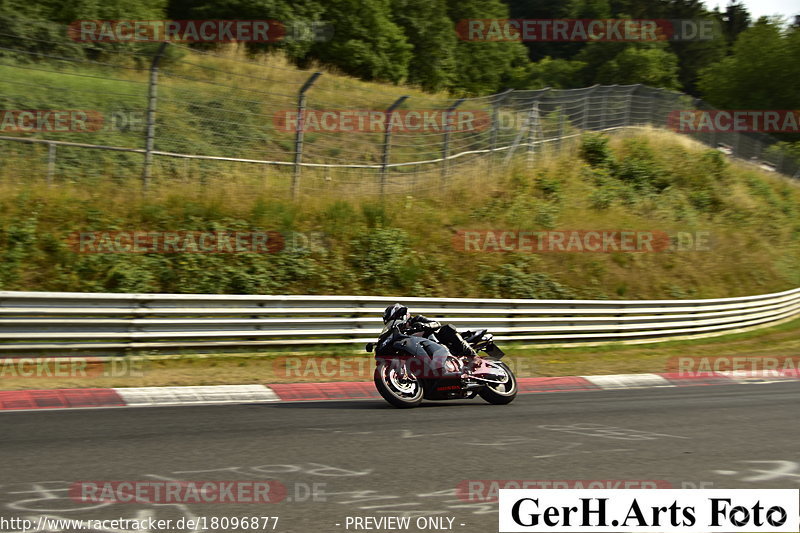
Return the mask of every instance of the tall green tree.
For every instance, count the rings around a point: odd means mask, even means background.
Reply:
[[[408,82],[422,86],[426,90],[435,91],[453,87],[456,80],[456,69],[457,65],[456,52],[457,39],[453,23],[448,16],[446,0],[392,0],[391,7],[393,21],[401,27],[408,41],[412,46],[413,55],[409,64]]]
[[[673,20],[690,21],[695,28],[699,26],[702,34],[697,37],[684,40],[668,40],[670,49],[678,58],[678,79],[683,90],[691,94],[698,94],[697,83],[700,71],[721,59],[726,53],[727,46],[719,19],[715,17],[714,13],[707,10],[703,0],[665,0],[659,3],[651,15],[655,18]]]
[[[52,5],[50,20],[67,24],[75,20],[84,19],[118,20],[122,19],[133,20],[163,19],[167,8],[167,0],[139,0],[132,2],[125,0],[105,0],[101,1],[95,0],[66,0],[62,2],[44,3]]]
[[[556,89],[560,89],[575,88],[583,85],[582,81],[587,64],[581,61],[546,57],[530,65],[529,88],[534,89],[549,87]]]
[[[336,66],[346,73],[368,80],[382,80],[398,83],[407,80],[412,56],[412,48],[402,30],[392,19],[390,0],[326,0],[324,18],[332,24],[334,29],[333,38],[328,42],[315,43],[310,52],[312,56],[325,63]]]
[[[680,83],[678,77],[678,57],[665,47],[653,46],[629,46],[625,48],[610,61],[604,64],[598,69],[595,81],[601,84],[617,84],[628,85],[640,83],[645,85],[670,89],[680,89]]]
[[[278,48],[284,49],[290,57],[300,62],[305,59],[313,45],[313,39],[291,39],[292,26],[299,23],[307,24],[321,20],[324,12],[322,5],[316,0],[169,0],[167,15],[174,20],[199,19],[211,19],[234,20],[261,19],[278,21],[287,27],[287,39],[274,43],[252,43],[249,47],[254,50]]]
[[[607,0],[506,0],[511,18],[532,20],[571,18],[608,18],[610,11]],[[529,58],[533,61],[537,61],[546,57],[553,59],[568,59],[572,57],[585,46],[585,43],[532,41],[524,43],[528,51]]]
[[[508,41],[492,42],[479,40],[473,41],[460,39],[456,46],[456,59],[455,86],[469,94],[486,94],[498,91],[506,87],[524,87],[528,76],[528,62],[526,48],[519,41]],[[448,15],[454,24],[471,19],[509,19],[508,7],[499,0],[447,0]]]
[[[704,98],[716,107],[738,109],[800,109],[800,94],[797,90],[797,81],[800,77],[800,31],[792,28],[784,29],[773,22],[766,20],[758,23],[741,33],[735,43],[731,55],[702,71],[699,86]]]
[[[746,30],[750,25],[751,21],[751,17],[745,5],[739,2],[731,1],[724,11],[720,12],[718,8],[715,8],[714,13],[715,18],[720,22],[725,40],[729,47],[734,44],[739,34]]]

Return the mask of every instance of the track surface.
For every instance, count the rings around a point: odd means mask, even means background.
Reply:
[[[496,503],[462,501],[454,491],[462,480],[666,480],[676,487],[704,485],[708,488],[800,488],[800,426],[796,420],[800,403],[800,382],[745,385],[556,393],[519,396],[510,406],[492,406],[477,400],[453,403],[429,402],[415,410],[396,410],[379,401],[316,402],[228,406],[0,413],[0,517],[129,518],[151,516],[176,519],[182,516],[280,516],[276,532],[344,532],[347,516],[432,516],[453,518],[452,530],[472,533],[497,531]],[[279,480],[288,488],[288,500],[271,505],[236,504],[214,505],[98,504],[94,506],[69,500],[66,490],[70,483],[80,480]],[[318,501],[300,501],[315,482]]]

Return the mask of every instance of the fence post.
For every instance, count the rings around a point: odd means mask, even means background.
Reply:
[[[602,131],[606,129],[606,122],[608,103],[608,93],[618,86],[616,84],[609,87],[609,86],[604,87],[603,97],[602,102],[601,125],[599,129]]]
[[[501,93],[497,94],[492,103],[493,108],[492,113],[492,126],[490,136],[490,151],[489,156],[490,174],[493,170],[494,164],[494,156],[496,149],[499,126],[499,108],[501,104],[510,93],[513,92],[513,89],[508,89]]]
[[[661,97],[662,89],[660,88],[656,88],[654,89],[659,92],[655,95],[654,95],[652,99],[650,119],[650,126],[656,126],[661,122],[656,120],[660,114],[662,103],[662,95]],[[656,107],[656,102],[659,104]]]
[[[46,179],[48,186],[52,185],[55,170],[56,154],[56,145],[52,143],[48,143],[48,162]]]
[[[142,176],[142,187],[144,192],[148,189],[151,174],[152,158],[152,152],[154,147],[155,125],[155,115],[157,103],[158,70],[160,61],[169,42],[166,41],[161,43],[154,56],[151,63],[148,91],[147,125],[146,129],[145,150],[145,157]]]
[[[300,89],[298,93],[297,114],[297,121],[295,143],[295,149],[294,170],[292,184],[292,199],[297,200],[299,196],[301,171],[302,155],[304,136],[304,114],[306,106],[306,93],[311,87],[322,73],[320,72],[314,72],[306,81]]]
[[[449,147],[450,133],[452,126],[451,121],[452,117],[451,115],[455,110],[459,106],[466,100],[462,98],[455,101],[445,112],[445,116],[443,121],[444,125],[443,143],[442,152],[441,187],[444,188],[449,171]]]
[[[535,135],[535,130],[539,125],[539,101],[537,99],[532,106],[529,112],[528,125],[526,164],[528,168],[532,167],[534,161],[535,145],[534,147]],[[544,149],[544,145],[542,145],[542,150]]]
[[[387,172],[389,161],[391,137],[391,127],[393,112],[410,96],[401,96],[385,111],[385,124],[384,141],[380,179],[380,194],[382,199],[384,198],[386,185]]]
[[[631,121],[631,114],[634,103],[634,98],[637,91],[641,84],[635,84],[628,94],[627,101],[627,105],[624,118],[624,127],[628,128],[628,127],[632,126]]]
[[[599,85],[595,85],[590,87],[589,87],[587,92],[584,96],[584,100],[582,122],[582,130],[586,131],[588,128],[588,120],[589,100],[592,94]]]

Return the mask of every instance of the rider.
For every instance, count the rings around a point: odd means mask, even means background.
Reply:
[[[439,322],[421,315],[411,316],[408,307],[395,303],[384,310],[383,321],[387,328],[398,327],[403,334],[410,335],[416,334],[426,337],[435,334],[440,343],[447,347],[454,356],[466,356],[471,360],[477,356],[476,352],[463,338],[458,332],[455,327],[449,324],[441,325]]]

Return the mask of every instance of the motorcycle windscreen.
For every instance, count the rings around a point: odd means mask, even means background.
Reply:
[[[399,351],[418,357],[443,357],[449,355],[449,350],[444,346],[428,338],[413,336],[406,336],[398,340],[394,343],[394,347]]]
[[[414,356],[406,361],[406,365],[409,371],[419,378],[423,379],[440,378],[451,374],[445,368],[445,363],[451,354],[445,346],[424,338],[410,336],[398,341],[393,345],[398,352]]]

